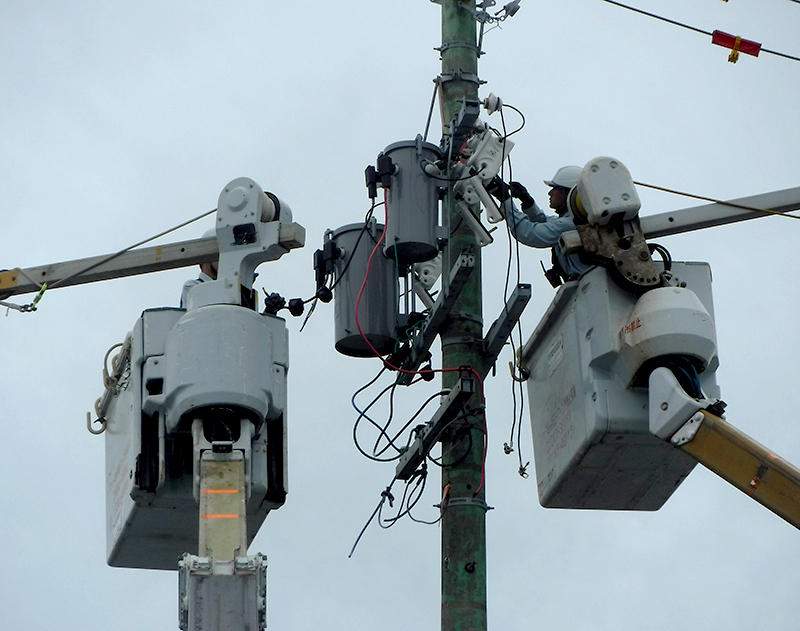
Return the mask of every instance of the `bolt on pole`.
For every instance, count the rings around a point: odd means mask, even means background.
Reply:
[[[487,629],[486,600],[486,511],[483,469],[486,419],[481,402],[482,388],[470,400],[464,418],[450,424],[442,439],[443,464],[442,483],[443,500],[441,564],[441,631],[478,631]],[[461,252],[471,249],[475,256],[475,268],[441,332],[444,369],[470,366],[482,374],[482,298],[479,245],[471,229],[461,221],[450,190],[445,201],[445,210],[450,219],[448,268],[452,267]],[[444,121],[451,121],[460,109],[463,99],[477,101],[478,93],[475,0],[442,0],[442,76],[440,105]],[[460,374],[456,371],[443,373],[443,387],[453,387]]]

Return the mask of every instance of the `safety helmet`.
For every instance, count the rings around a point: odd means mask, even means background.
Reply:
[[[550,181],[545,180],[544,182],[547,186],[554,187],[560,187],[570,189],[576,186],[582,172],[582,168],[577,166],[564,166],[559,169]]]

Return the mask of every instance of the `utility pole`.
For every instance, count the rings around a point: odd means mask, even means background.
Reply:
[[[472,397],[463,423],[452,423],[442,437],[443,470],[442,477],[443,500],[441,564],[441,631],[479,631],[487,629],[486,596],[486,508],[483,472],[486,413],[481,404],[482,389]],[[482,333],[482,298],[480,248],[472,230],[462,222],[454,202],[451,188],[445,200],[445,211],[450,218],[449,253],[447,268],[451,268],[462,251],[471,250],[475,257],[475,266],[441,333],[444,370],[468,366],[483,374]],[[475,101],[478,97],[476,22],[474,15],[475,0],[442,0],[442,65],[440,105],[444,121],[451,121],[460,110],[463,99]],[[452,388],[456,381],[458,372],[443,372],[443,386]]]

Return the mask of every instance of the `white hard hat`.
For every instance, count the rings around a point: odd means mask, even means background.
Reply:
[[[551,187],[560,187],[570,189],[576,186],[582,172],[582,168],[577,166],[564,166],[559,169],[550,181],[545,180],[544,183]]]

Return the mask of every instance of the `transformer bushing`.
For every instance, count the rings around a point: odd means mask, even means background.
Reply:
[[[395,344],[398,308],[398,297],[396,263],[385,257],[380,249],[372,254],[384,228],[373,219],[366,224],[351,224],[343,226],[333,232],[330,238],[342,252],[334,265],[336,281],[334,289],[335,347],[339,353],[354,357],[372,357],[376,353],[383,355],[393,352]],[[357,302],[359,307],[358,322],[356,318]]]
[[[385,187],[387,192],[387,232],[384,250],[387,257],[395,259],[402,264],[409,264],[433,259],[438,253],[438,207],[437,180],[425,171],[425,166],[439,160],[441,156],[439,148],[432,144],[423,142],[420,136],[414,141],[403,141],[390,144],[382,154],[391,159],[393,167],[390,185]]]

